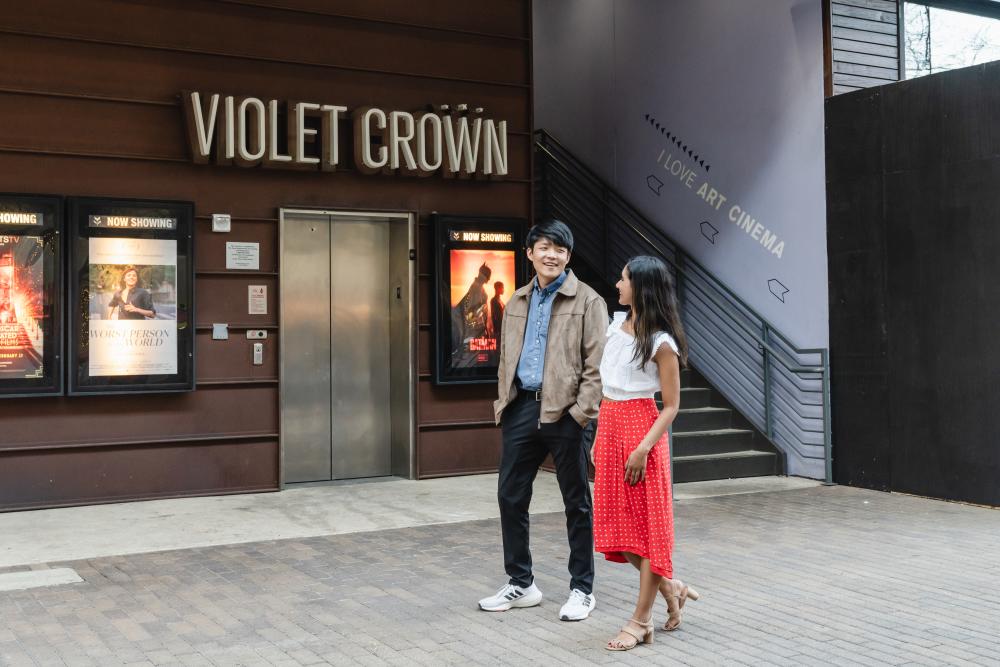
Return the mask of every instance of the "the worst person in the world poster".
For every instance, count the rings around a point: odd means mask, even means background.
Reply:
[[[0,378],[30,378],[43,376],[43,331],[42,320],[44,313],[43,241],[39,237],[15,235],[0,235]]]
[[[463,249],[450,249],[451,354],[452,368],[467,368],[496,366],[499,359],[501,324],[505,305],[509,296],[515,289],[515,251]]]

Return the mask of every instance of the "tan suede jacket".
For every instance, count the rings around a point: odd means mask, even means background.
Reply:
[[[567,277],[554,296],[544,359],[541,411],[541,423],[556,423],[567,411],[582,426],[597,416],[602,393],[599,369],[609,321],[606,303],[593,289],[581,282],[569,271]],[[515,291],[507,304],[503,316],[498,381],[499,398],[495,403],[495,418],[499,425],[503,411],[516,397],[516,372],[522,349],[534,279],[528,284]]]

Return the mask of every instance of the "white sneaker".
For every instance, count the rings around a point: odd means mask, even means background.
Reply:
[[[579,621],[587,618],[596,605],[596,600],[593,594],[586,594],[578,589],[573,589],[567,601],[560,610],[559,618],[563,621]]]
[[[512,608],[532,607],[541,603],[543,596],[541,590],[533,583],[530,587],[524,588],[508,583],[491,596],[480,600],[478,604],[481,610],[488,611],[506,611]]]

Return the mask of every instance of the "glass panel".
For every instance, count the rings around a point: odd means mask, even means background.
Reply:
[[[954,11],[940,9],[906,1],[904,5],[904,38],[905,74],[908,79],[1000,59],[1000,20]]]

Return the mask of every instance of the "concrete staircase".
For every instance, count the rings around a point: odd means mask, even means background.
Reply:
[[[681,400],[679,413],[674,422],[672,449],[674,482],[686,482],[783,474],[784,463],[779,452],[700,375],[691,368],[681,371]]]

